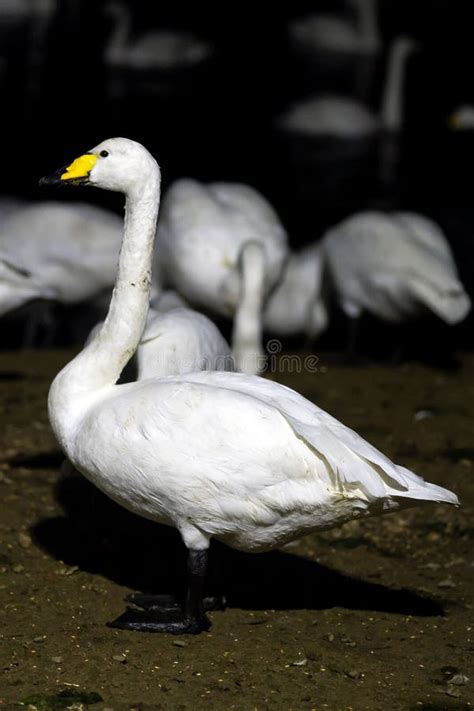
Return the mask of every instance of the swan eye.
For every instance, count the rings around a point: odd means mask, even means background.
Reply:
[[[108,156],[109,154],[110,153],[106,150],[102,150],[100,153],[100,156],[104,158]]]

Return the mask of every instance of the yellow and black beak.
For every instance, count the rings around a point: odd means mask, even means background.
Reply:
[[[39,186],[54,186],[70,184],[77,185],[81,185],[88,184],[89,180],[89,176],[98,159],[97,155],[90,153],[86,153],[73,161],[70,165],[60,168],[51,175],[40,179]]]

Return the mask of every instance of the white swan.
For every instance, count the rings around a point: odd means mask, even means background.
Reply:
[[[210,626],[203,609],[203,588],[210,539],[214,537],[233,547],[247,551],[268,550],[310,532],[336,526],[352,518],[388,511],[420,501],[440,501],[457,504],[457,497],[446,489],[427,483],[404,467],[397,466],[348,428],[287,387],[250,375],[209,371],[115,385],[121,371],[137,347],[145,324],[150,292],[150,274],[160,193],[160,171],[156,162],[143,146],[125,138],[108,139],[42,182],[50,183],[87,183],[126,194],[125,228],[116,284],[106,320],[97,337],[56,376],[49,393],[49,417],[58,442],[74,466],[119,504],[143,517],[177,527],[188,550],[189,589],[183,614],[153,608],[146,611],[129,610],[110,625],[133,630],[196,633]]]
[[[269,297],[265,305],[263,317],[264,329],[276,335],[289,336],[304,334],[309,338],[314,339],[326,329],[329,319],[323,295],[323,257],[321,248],[318,243],[291,254],[286,264],[280,281]]]
[[[235,370],[235,363],[229,346],[217,327],[208,317],[194,310],[176,304],[171,292],[164,292],[157,310],[150,308],[148,314],[146,325],[136,352],[137,364],[137,381],[163,376],[190,373],[202,370],[216,370],[231,371]],[[103,326],[102,321],[92,329],[86,342],[86,346],[95,338]]]
[[[193,66],[200,63],[209,57],[212,52],[210,45],[203,40],[190,33],[166,30],[152,30],[131,41],[130,14],[128,7],[122,2],[111,2],[107,7],[108,12],[114,19],[116,24],[108,45],[105,50],[105,61],[107,65],[112,66],[126,67],[135,70],[159,70],[163,71]]]
[[[340,54],[352,54],[357,53],[372,54],[378,51],[381,45],[380,33],[378,28],[376,14],[376,6],[377,0],[353,0],[352,4],[356,12],[355,22],[341,18],[336,15],[312,14],[293,20],[289,26],[289,33],[291,40],[297,47],[311,55],[322,50],[330,51]]]
[[[416,45],[410,37],[400,36],[394,39],[390,47],[382,100],[380,115],[376,115],[362,103],[346,97],[333,95],[310,97],[290,107],[277,121],[279,126],[288,132],[315,137],[319,136],[346,139],[364,138],[382,130],[393,133],[401,130],[403,117],[404,73],[406,62]]]
[[[380,111],[375,113],[363,103],[347,97],[329,94],[309,97],[293,105],[276,120],[276,125],[297,147],[301,138],[313,141],[322,141],[324,146],[328,139],[340,142],[337,149],[348,155],[348,160],[358,155],[365,156],[372,146],[376,146],[378,153],[378,170],[382,185],[391,187],[396,175],[399,158],[399,150],[398,139],[403,127],[404,105],[404,79],[406,63],[417,44],[409,37],[400,36],[392,41],[388,54],[388,59]],[[303,149],[311,158],[312,152],[307,144]],[[336,147],[331,144],[331,153],[336,153]],[[342,164],[342,173],[348,169]],[[326,170],[331,173],[329,166]]]
[[[412,213],[395,213],[391,215],[375,212],[363,212],[350,217],[326,232],[322,242],[328,266],[340,305],[348,317],[357,319],[365,310],[385,320],[397,322],[419,316],[430,311],[449,324],[457,323],[465,317],[470,309],[470,300],[460,281],[450,248],[440,228],[428,218]]]
[[[227,183],[214,183],[206,185],[190,179],[181,179],[172,184],[164,198],[157,231],[158,263],[164,285],[175,289],[191,304],[221,316],[234,317],[232,348],[238,368],[244,372],[257,373],[262,362],[261,329],[261,314],[265,297],[278,281],[287,253],[287,238],[285,230],[272,207],[256,190],[246,185]]]
[[[119,247],[121,238],[121,219],[112,212],[95,206],[79,203],[51,202],[23,205],[17,209],[7,204],[8,215],[0,223],[0,261],[3,265],[0,275],[0,316],[34,298],[53,300],[66,304],[79,303],[90,299],[105,289],[110,289],[114,282]]]
[[[356,86],[358,95],[366,95],[371,85],[375,64],[374,60],[381,47],[381,40],[377,20],[377,0],[351,0],[356,17],[349,19],[337,15],[318,13],[296,18],[290,24],[288,29],[290,42],[297,54],[301,55],[308,64],[324,68],[324,74],[340,73],[342,67],[346,70],[350,67],[356,71]]]

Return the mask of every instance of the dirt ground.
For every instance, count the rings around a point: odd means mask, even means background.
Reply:
[[[63,351],[0,354],[0,541],[0,595],[1,605],[0,702],[1,708],[56,709],[197,709],[377,711],[469,710],[474,703],[473,537],[474,467],[474,358],[464,357],[460,371],[446,372],[417,365],[348,367],[325,364],[313,375],[284,374],[278,377],[348,424],[398,462],[457,492],[463,507],[428,506],[365,521],[352,522],[339,529],[312,536],[270,554],[244,555],[213,545],[209,590],[226,595],[228,608],[211,614],[212,629],[199,636],[174,637],[111,630],[104,624],[124,610],[124,596],[134,589],[181,593],[183,587],[184,553],[175,532],[143,521],[117,508],[83,479],[60,477],[61,457],[47,422],[46,397],[51,378],[72,353]]]

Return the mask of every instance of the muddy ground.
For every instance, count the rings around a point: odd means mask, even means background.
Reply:
[[[310,537],[270,555],[242,555],[217,546],[212,548],[210,591],[227,595],[228,609],[211,614],[212,630],[197,637],[149,635],[108,629],[104,624],[124,610],[124,596],[134,589],[182,593],[185,556],[175,532],[153,525],[118,509],[82,479],[60,478],[61,457],[47,423],[46,396],[51,378],[70,356],[70,351],[0,354],[0,487],[1,515],[0,592],[1,606],[0,707],[7,708],[51,709],[64,707],[102,709],[329,709],[334,711],[470,709],[474,703],[473,524],[474,480],[474,358],[465,357],[458,372],[446,372],[417,365],[348,367],[332,365],[322,357],[322,367],[313,375],[286,374],[278,376],[368,438],[396,461],[457,492],[463,507],[427,506],[361,522],[352,522],[337,530]]]

